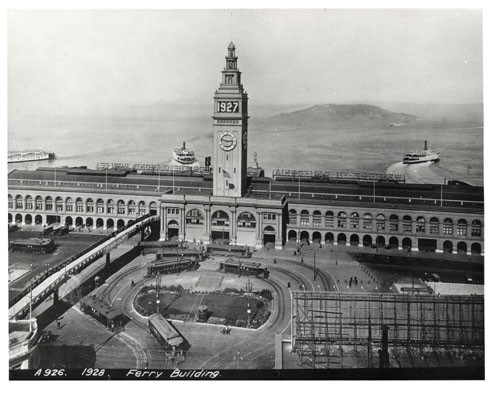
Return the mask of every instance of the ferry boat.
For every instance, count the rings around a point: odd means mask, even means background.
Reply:
[[[424,150],[417,151],[406,154],[403,158],[402,164],[411,164],[427,162],[439,162],[439,154],[433,150],[427,148],[427,142],[425,139],[424,144]]]
[[[46,160],[55,158],[55,152],[50,152],[43,150],[18,150],[16,151],[8,151],[8,163],[36,161]]]
[[[196,161],[194,151],[190,150],[191,149],[186,149],[186,144],[187,143],[183,142],[183,146],[180,148],[174,149],[172,152],[172,156],[173,160],[180,164],[185,165],[193,164]]]

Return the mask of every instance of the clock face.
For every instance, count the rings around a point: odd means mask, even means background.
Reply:
[[[236,137],[231,133],[229,132],[225,132],[221,134],[219,142],[220,148],[225,151],[230,151],[234,149],[236,147],[237,141]]]
[[[244,132],[243,135],[242,141],[243,149],[245,150],[247,149],[248,139],[247,132]]]

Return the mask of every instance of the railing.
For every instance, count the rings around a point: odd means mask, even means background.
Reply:
[[[300,199],[313,199],[337,201],[343,201],[371,203],[395,204],[420,205],[450,207],[457,207],[484,208],[484,201],[449,199],[437,199],[433,198],[384,196],[363,195],[353,194],[306,192],[300,191]],[[252,195],[270,196],[268,194],[278,194],[293,198],[299,198],[299,193],[294,191],[256,190],[252,190]]]
[[[149,223],[160,218],[154,215],[147,214],[129,223],[116,231],[94,243],[76,254],[63,261],[63,262],[52,267],[40,274],[34,277],[30,286],[26,288],[11,300],[9,302],[9,307],[11,307],[19,302],[23,298],[28,295],[30,291],[38,286],[49,277],[61,270],[65,268],[76,260],[82,257],[93,250],[119,235],[130,227],[148,219],[147,223]],[[113,246],[102,248],[97,252],[88,258],[73,266],[71,269],[81,270],[105,253],[110,251],[120,243],[116,242]],[[50,285],[39,295],[37,297],[43,297],[44,294],[48,294],[41,301],[45,299],[51,292],[53,288],[63,283],[67,275],[63,275]],[[21,314],[28,310],[28,305],[16,313],[16,315]],[[136,230],[143,228],[147,224],[144,224],[139,227],[135,227]],[[37,303],[36,302],[33,298],[33,303]]]
[[[275,169],[273,171],[273,179],[277,177],[282,178],[300,179],[305,178],[335,180],[346,180],[369,181],[382,181],[405,182],[405,176],[400,174],[387,174],[372,172],[341,172],[319,171],[291,170]]]

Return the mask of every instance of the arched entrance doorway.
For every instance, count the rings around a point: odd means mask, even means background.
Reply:
[[[345,246],[346,244],[347,239],[345,234],[344,233],[340,233],[339,235],[338,233],[338,237],[337,241],[338,245],[340,245]]]
[[[72,217],[68,216],[67,216],[65,220],[65,225],[67,226],[71,226],[73,225],[73,221]]]
[[[11,223],[13,221],[13,217],[11,213],[8,213],[8,223]]]
[[[175,240],[175,241],[179,240],[179,225],[177,221],[175,220],[170,220],[167,225],[167,239],[170,240]]]
[[[466,254],[467,252],[467,244],[464,242],[459,242],[457,245],[457,253],[460,254]]]
[[[294,230],[290,230],[288,233],[288,241],[296,242],[297,240],[297,232]]]
[[[481,253],[481,245],[478,243],[472,243],[471,248],[471,254],[476,255],[480,255]]]
[[[350,237],[350,246],[358,246],[359,244],[359,236],[356,234],[352,234]]]
[[[453,251],[453,243],[449,240],[443,242],[443,252],[446,253],[452,253]]]
[[[266,226],[263,233],[263,240],[264,246],[270,248],[274,248],[276,239],[275,230],[274,228],[270,226]]]
[[[25,220],[25,224],[30,224],[28,225],[32,224],[32,215],[28,214],[26,214],[25,217],[24,222]]]
[[[225,211],[219,210],[212,214],[211,221],[211,238],[213,242],[218,243],[223,243],[228,244],[230,240],[230,217]]]
[[[300,235],[300,238],[301,242],[308,244],[309,244],[309,233],[306,231],[302,231]]]
[[[124,220],[120,219],[118,219],[117,224],[117,229],[119,229],[123,227],[124,225],[125,227],[125,224]]]
[[[106,225],[107,229],[111,229],[114,228],[114,220],[112,219],[108,219],[106,223]]]
[[[22,223],[22,215],[20,214],[16,214],[15,218],[15,222],[18,223]]]
[[[102,218],[97,218],[96,223],[96,228],[100,228],[104,226],[104,223]]]
[[[89,218],[86,219],[86,226],[88,227],[92,227],[93,225],[93,219],[89,217]]]
[[[322,239],[321,233],[316,231],[316,232],[313,233],[312,238],[313,243],[320,244],[321,242],[321,237]]]
[[[404,238],[402,241],[402,246],[404,250],[410,250],[412,247],[412,242],[410,238]]]
[[[392,250],[393,249],[398,249],[399,243],[398,238],[394,237],[390,237],[389,240],[389,244]]]
[[[372,237],[369,235],[364,235],[363,240],[363,246],[366,247],[370,247],[372,244]]]
[[[327,232],[325,236],[325,242],[328,243],[333,243],[334,241],[334,237],[333,233],[329,232]]]
[[[40,215],[36,215],[35,218],[35,224],[38,225],[42,224],[42,216]]]
[[[77,217],[75,220],[75,224],[76,226],[80,226],[83,225],[83,219],[81,217]]]
[[[376,239],[376,243],[378,247],[384,247],[385,245],[385,237],[383,236],[378,236]]]

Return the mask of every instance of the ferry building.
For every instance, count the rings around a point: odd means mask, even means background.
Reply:
[[[407,184],[397,177],[378,174],[333,174],[290,170],[287,164],[284,170],[276,170],[272,177],[266,177],[256,162],[248,169],[248,98],[238,66],[235,46],[232,42],[228,47],[220,84],[214,95],[212,172],[200,170],[170,172],[157,166],[149,166],[90,169],[84,168],[39,168],[34,171],[13,170],[8,176],[8,222],[23,224],[57,224],[101,228],[109,231],[147,213],[160,215],[161,238],[201,242],[221,241],[260,248],[265,245],[279,249],[289,242],[308,242],[331,243],[336,246],[385,246],[400,249],[483,255],[484,243],[484,188],[451,181],[447,185]]]

